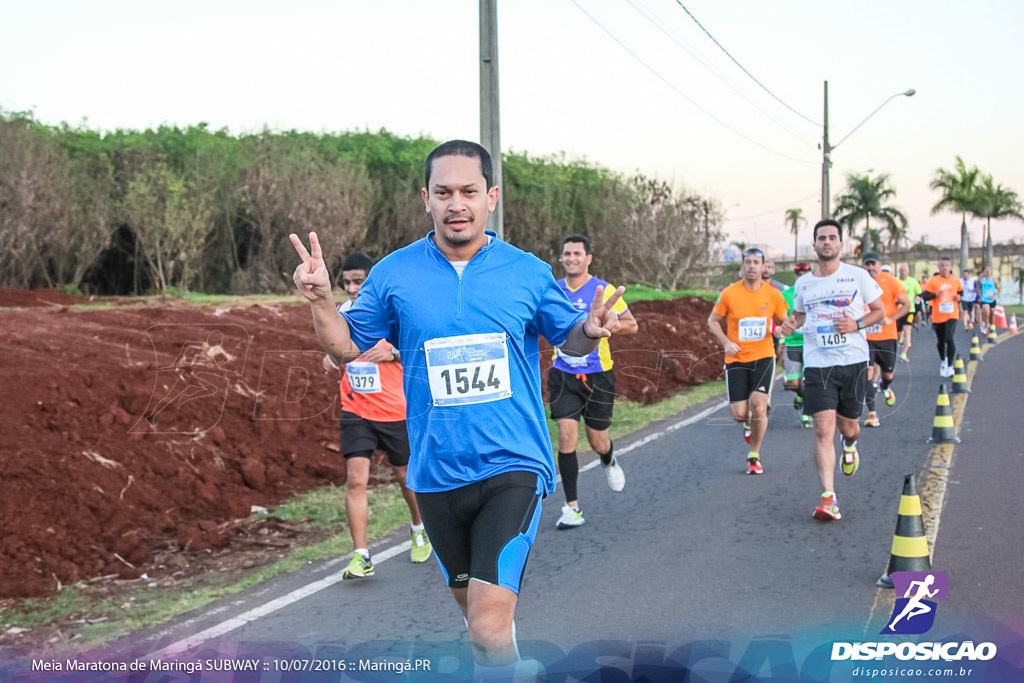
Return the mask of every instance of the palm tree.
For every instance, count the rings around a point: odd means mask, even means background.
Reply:
[[[786,211],[785,223],[790,227],[790,231],[794,236],[794,263],[798,258],[798,234],[801,221],[806,224],[807,220],[802,216],[803,212],[802,208],[791,208]]]
[[[883,173],[872,179],[869,175],[859,176],[855,174],[847,174],[847,192],[836,197],[835,219],[847,225],[852,237],[857,224],[864,222],[864,228],[861,249],[878,249],[881,242],[881,233],[878,228],[872,229],[870,221],[874,217],[882,220],[890,238],[897,234],[905,236],[908,223],[906,215],[897,207],[885,204],[896,195],[895,188],[891,185],[888,174]]]
[[[994,249],[992,240],[991,225],[992,219],[1015,218],[1023,220],[1022,209],[1024,209],[1016,192],[1000,184],[996,184],[991,175],[984,174],[976,186],[971,212],[974,217],[986,220],[986,253],[985,262],[986,266],[992,267],[994,260]]]
[[[976,194],[979,171],[975,165],[968,170],[961,156],[957,155],[955,168],[951,171],[941,168],[936,169],[935,176],[929,185],[932,190],[941,190],[943,197],[930,209],[933,215],[944,210],[954,211],[962,214],[960,267],[961,272],[968,267],[969,251],[969,235],[966,220],[967,213],[973,211],[973,204]]]

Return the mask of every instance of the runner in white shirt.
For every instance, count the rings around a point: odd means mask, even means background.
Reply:
[[[798,279],[795,285],[794,316],[783,323],[781,334],[788,334],[801,325],[804,329],[804,391],[805,411],[813,416],[815,435],[814,457],[822,489],[820,505],[814,510],[814,518],[822,520],[840,520],[834,485],[835,455],[834,439],[837,426],[843,438],[842,471],[847,476],[852,476],[860,464],[856,445],[860,429],[859,420],[865,394],[869,354],[865,328],[881,320],[885,315],[880,288],[865,270],[840,262],[843,247],[841,224],[826,218],[815,225],[813,235],[818,264],[812,272]]]

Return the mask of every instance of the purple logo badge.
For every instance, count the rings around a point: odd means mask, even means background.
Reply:
[[[936,601],[946,599],[949,582],[948,576],[944,572],[934,571],[904,571],[891,573],[890,577],[893,581],[896,597],[894,608],[888,624],[880,633],[885,634],[923,634],[933,626],[937,606]]]

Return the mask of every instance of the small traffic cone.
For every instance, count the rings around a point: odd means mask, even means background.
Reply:
[[[995,323],[990,328],[987,338],[987,342],[991,344],[997,343],[998,339]]]
[[[949,398],[945,384],[942,383],[938,394],[936,412],[933,423],[933,432],[932,437],[928,441],[932,443],[960,443],[961,441],[956,435]]]
[[[1015,314],[1011,314],[1010,324],[1009,329],[1010,334],[1017,334],[1018,330],[1016,318]]]
[[[1008,325],[1004,306],[1001,303],[993,308],[993,327],[1000,329],[1007,329]]]
[[[952,393],[957,394],[969,394],[971,392],[967,384],[967,379],[963,361],[961,355],[957,353],[954,368],[954,375],[952,379]]]
[[[972,344],[970,349],[970,353],[969,360],[976,361],[980,361],[984,358],[982,358],[981,350],[979,344],[979,340],[976,333],[972,338]]]
[[[930,571],[931,567],[929,550],[923,522],[921,500],[912,474],[907,474],[904,481],[903,492],[900,500],[896,528],[891,548],[890,560],[886,572],[876,581],[876,585],[890,589],[894,587],[890,574],[899,571]]]

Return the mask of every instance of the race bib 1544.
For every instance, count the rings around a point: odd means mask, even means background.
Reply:
[[[505,399],[512,395],[507,344],[505,333],[485,333],[481,334],[464,335],[428,340],[424,345],[430,390],[434,406],[451,406],[475,404]]]

